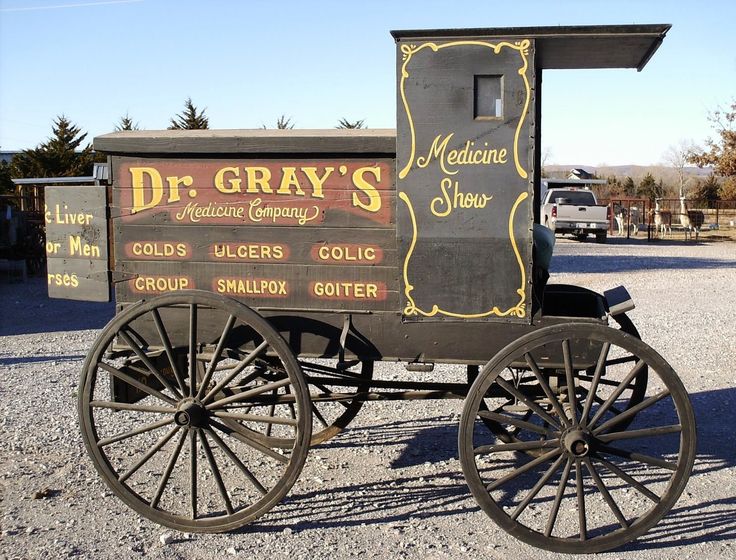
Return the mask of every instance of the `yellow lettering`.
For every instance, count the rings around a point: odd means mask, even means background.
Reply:
[[[225,194],[231,194],[240,192],[241,188],[241,180],[239,177],[239,168],[235,167],[225,167],[217,171],[214,180],[214,184],[217,190]],[[229,185],[226,186],[224,177],[225,173],[232,174],[235,178],[228,179]]]
[[[323,187],[325,182],[334,170],[334,167],[325,167],[325,171],[322,177],[317,176],[317,167],[303,167],[302,170],[309,180],[313,190],[312,197],[317,198],[324,198]]]
[[[171,176],[166,178],[169,185],[169,194],[168,203],[180,201],[179,189],[179,185],[183,185],[186,187],[193,185],[193,178],[190,176],[185,176],[181,178],[175,176]]]
[[[358,207],[369,212],[376,213],[381,209],[381,200],[380,195],[376,187],[368,182],[363,176],[367,173],[372,174],[376,181],[380,183],[381,179],[381,171],[380,167],[362,167],[355,170],[352,175],[352,179],[354,186],[367,195],[368,201],[361,201],[358,193],[353,192],[352,199],[352,203],[354,207]]]
[[[295,187],[295,195],[306,196],[300,185],[296,173],[296,167],[282,167],[282,176],[280,184],[276,194],[284,194],[288,195],[291,194],[291,187]]]
[[[132,190],[133,206],[131,210],[132,214],[155,207],[161,202],[163,194],[163,187],[161,175],[155,168],[147,167],[130,167]],[[146,201],[146,190],[145,179],[146,175],[149,179],[150,183],[150,200]]]
[[[245,169],[247,180],[247,188],[246,192],[250,194],[257,194],[259,187],[262,193],[274,193],[269,183],[271,177],[271,173],[269,169],[265,167],[246,167]]]

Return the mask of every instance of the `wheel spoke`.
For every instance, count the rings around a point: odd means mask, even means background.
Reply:
[[[91,408],[104,408],[116,410],[126,410],[151,413],[174,413],[177,409],[170,407],[160,407],[126,403],[121,403],[110,401],[92,401],[89,403]]]
[[[581,541],[585,541],[587,538],[587,523],[585,505],[582,465],[580,459],[575,459],[576,477],[576,488],[579,528],[579,536]]]
[[[186,384],[177,364],[176,358],[174,357],[173,350],[168,334],[164,326],[158,310],[158,309],[153,308],[152,313],[155,325],[163,345],[170,364],[178,383],[182,395],[186,392]]]
[[[612,463],[599,456],[594,456],[593,459],[601,463],[611,472],[636,489],[645,496],[656,503],[659,503],[660,498],[641,483]]]
[[[165,470],[160,481],[155,494],[150,504],[152,508],[156,508],[161,497],[170,478],[171,474],[180,454],[186,439],[187,430],[182,430],[179,440],[176,447],[170,457]]]
[[[559,482],[554,502],[550,511],[545,530],[545,536],[549,537],[551,534],[555,524],[561,503],[569,477],[573,461],[571,458],[568,458]]]
[[[118,477],[118,482],[123,482],[126,480],[136,472],[154,455],[181,429],[179,426],[175,426],[175,427],[150,448],[142,458],[137,462],[127,471]]]
[[[182,398],[182,395],[169,382],[166,378],[155,366],[150,360],[141,347],[136,344],[125,330],[121,329],[118,334],[122,339],[133,351],[143,363],[146,367],[171,394],[178,400]]]
[[[525,394],[512,385],[511,385],[500,377],[495,380],[497,384],[510,394],[523,402],[541,418],[547,422],[552,426],[559,429],[560,423],[551,416],[532,400],[528,398]]]
[[[154,430],[172,423],[174,421],[173,417],[170,417],[151,424],[145,425],[135,429],[113,436],[99,440],[97,444],[100,448],[123,440],[144,433]]]
[[[544,428],[544,427],[510,416],[486,410],[479,410],[477,414],[480,417],[495,421],[501,424],[507,424],[549,437],[553,437],[555,432]]]
[[[618,448],[604,445],[598,447],[598,451],[628,459],[634,461],[636,461],[663,468],[668,470],[675,471],[677,468],[677,464],[669,461],[647,455]]]
[[[562,347],[564,366],[567,386],[567,390],[573,426],[578,426],[577,409],[577,397],[575,391],[576,387],[573,372],[573,366],[570,348],[570,340],[565,338],[562,342]]]
[[[629,386],[629,385],[646,364],[643,360],[639,359],[636,364],[623,380],[619,384],[616,388],[596,412],[589,424],[590,426],[594,426],[597,422],[605,413],[608,409],[616,400]]]
[[[541,489],[558,469],[565,459],[565,456],[560,456],[549,468],[535,485],[527,494],[521,503],[517,507],[510,517],[514,520],[517,519],[529,504],[534,497],[538,494]]]
[[[557,397],[552,391],[544,376],[541,372],[536,362],[531,354],[525,352],[524,356],[525,360],[551,404],[566,427],[571,426],[570,422],[561,406]]]
[[[116,368],[103,362],[99,362],[98,366],[113,376],[142,391],[163,401],[175,406],[177,404],[175,400],[165,395],[159,391],[144,384]]]
[[[206,404],[208,402],[221,390],[228,384],[258,357],[270,345],[265,339],[253,352],[249,354],[238,363],[231,372],[214,387],[205,396],[201,401]],[[259,376],[255,376],[247,381],[249,382]]]
[[[252,473],[242,462],[222,439],[211,429],[207,428],[206,430],[218,446],[242,472],[246,477],[256,488],[262,495],[266,495],[267,491]]]
[[[621,525],[623,529],[627,529],[630,525],[610,494],[603,481],[596,470],[589,457],[585,457],[583,461],[586,467],[594,481],[594,482],[607,504]]]
[[[211,420],[210,422],[212,426],[224,433],[237,439],[256,450],[284,464],[288,463],[288,457],[287,457],[260,443],[254,439],[247,429],[241,426],[227,426]]]
[[[197,304],[195,303],[190,304],[189,323],[188,371],[189,373],[189,396],[193,398],[195,394],[196,378],[196,357],[197,335]],[[196,508],[196,501],[192,506]],[[193,519],[197,517],[193,512]],[[196,445],[196,437],[193,445]]]
[[[270,391],[289,385],[292,381],[288,378],[286,378],[275,382],[267,384],[223,398],[206,405],[206,409],[210,410],[220,408],[228,404],[243,401]]]
[[[204,432],[200,432],[200,438],[203,450],[214,478],[228,514],[232,515],[234,512],[231,501],[226,489],[220,472]]]
[[[597,436],[598,440],[606,443],[611,441],[615,441],[627,439],[632,439],[649,437],[681,432],[683,427],[679,424],[671,425],[617,432],[610,432]]]
[[[476,455],[483,454],[490,454],[499,452],[544,449],[555,448],[559,446],[559,439],[552,439],[554,440],[516,442],[494,445],[485,445],[474,448],[474,452]]]
[[[190,455],[190,496],[191,518],[194,521],[197,517],[197,454],[197,429],[189,429]]]
[[[204,394],[216,367],[217,364],[220,360],[225,344],[237,317],[230,315],[223,330],[214,353],[199,387],[196,398],[201,399]]]
[[[610,351],[611,342],[605,342],[602,346],[588,393],[590,395],[595,395],[603,373],[605,370],[606,360]],[[581,413],[581,424],[584,428],[588,423],[588,419],[593,402],[593,399],[589,397],[585,401],[583,409]]]
[[[323,427],[326,428],[329,426],[329,423],[327,422],[314,403],[312,403],[311,406],[312,412],[314,416]]]
[[[559,449],[554,449],[522,466],[515,469],[515,470],[490,484],[486,486],[486,490],[490,492],[508,482],[532,469],[541,463],[549,460],[555,456],[561,453]]]
[[[295,420],[290,418],[277,417],[269,415],[259,415],[235,413],[217,410],[213,413],[216,417],[232,419],[243,421],[257,422],[271,424],[287,425],[296,427],[299,423]]]
[[[642,410],[654,404],[665,397],[670,396],[670,391],[665,389],[640,403],[630,408],[610,419],[594,429],[592,433],[594,436],[619,423],[632,418]]]

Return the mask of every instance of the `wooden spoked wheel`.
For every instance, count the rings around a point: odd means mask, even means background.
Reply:
[[[311,434],[311,412],[308,390],[296,358],[282,337],[259,315],[241,303],[206,292],[188,291],[168,294],[129,307],[114,318],[101,333],[86,360],[80,384],[78,407],[83,438],[96,469],[115,494],[139,513],[156,522],[179,530],[209,532],[227,531],[242,526],[272,508],[290,490],[306,460]],[[290,446],[273,445],[274,441],[290,440]]]
[[[590,553],[616,548],[642,535],[670,510],[687,483],[695,455],[695,419],[684,387],[670,366],[646,344],[613,328],[588,324],[569,324],[542,328],[523,337],[504,348],[484,368],[470,390],[462,415],[459,436],[460,458],[467,483],[480,507],[501,527],[526,543],[555,552]],[[565,384],[560,386],[551,384],[541,364],[555,351],[564,356]],[[638,373],[647,366],[649,379],[641,402],[627,407]],[[525,420],[497,405],[510,397],[529,406],[531,413]],[[519,384],[509,372],[524,365],[536,377],[537,385]],[[513,431],[513,441],[507,442],[488,426],[487,420]],[[593,363],[593,378],[580,377]]]
[[[310,445],[315,446],[333,438],[343,431],[357,415],[365,402],[356,397],[356,393],[368,391],[373,372],[373,361],[357,361],[339,368],[332,360],[299,360],[299,364],[309,391],[313,427]],[[293,446],[293,438],[280,435],[274,423],[255,436],[259,441],[272,447],[289,448]],[[277,363],[272,363],[259,365],[265,371],[276,372],[281,368]],[[275,405],[270,405],[267,414],[272,414],[277,411]],[[227,419],[226,424],[237,423],[234,419]],[[268,378],[262,378],[259,383],[268,383]]]
[[[331,362],[307,360],[299,362],[309,387],[313,419],[313,431],[311,441],[313,447],[331,439],[343,431],[356,416],[364,404],[363,400],[355,397],[356,393],[369,391],[374,363],[368,360],[357,360],[353,363],[337,365]],[[343,396],[336,398],[336,393]]]

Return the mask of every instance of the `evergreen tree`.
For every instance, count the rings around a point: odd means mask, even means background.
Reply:
[[[0,195],[10,195],[15,193],[15,187],[12,181],[11,174],[11,169],[9,163],[5,161],[0,161]]]
[[[658,184],[651,173],[647,173],[640,183],[637,192],[637,196],[650,199],[651,200],[663,197],[664,189],[661,179]]]
[[[169,130],[182,129],[209,129],[209,123],[208,119],[205,115],[205,109],[199,111],[194,105],[190,97],[185,100],[185,107],[183,112],[170,119],[171,124],[168,128]]]
[[[625,196],[630,197],[635,196],[637,189],[632,177],[627,176],[622,185]]]
[[[721,198],[721,186],[715,174],[710,174],[705,181],[700,182],[696,187],[693,195],[695,199],[708,202],[710,208],[713,203]]]
[[[279,129],[293,129],[295,124],[291,122],[291,117],[287,117],[283,114],[277,119],[276,128]]]
[[[52,126],[52,137],[46,142],[33,149],[25,150],[14,157],[11,163],[11,172],[14,177],[48,177],[91,176],[94,158],[94,153],[89,143],[81,147],[87,134],[81,132],[80,128],[72,124],[63,114],[56,118]]]
[[[344,118],[339,120],[338,125],[334,128],[341,129],[361,129],[365,128],[363,119],[351,122]]]
[[[134,123],[132,119],[129,116],[127,112],[122,118],[121,116],[119,123],[115,125],[115,131],[125,131],[140,130],[138,123]]]

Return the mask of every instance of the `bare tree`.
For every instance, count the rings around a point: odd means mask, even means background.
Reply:
[[[676,174],[680,199],[685,195],[686,189],[685,187],[690,178],[686,176],[685,169],[691,157],[694,150],[694,143],[690,140],[681,139],[678,143],[670,146],[666,151],[663,156],[665,163],[672,167]]]

